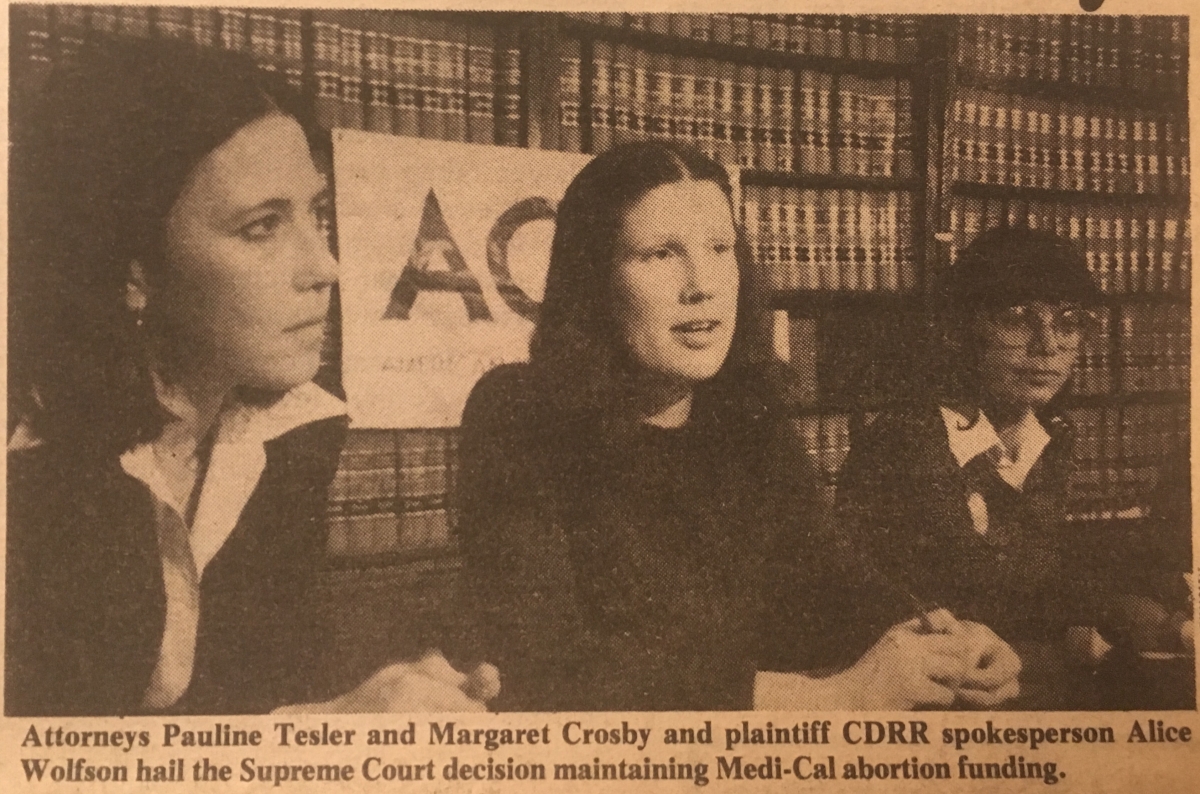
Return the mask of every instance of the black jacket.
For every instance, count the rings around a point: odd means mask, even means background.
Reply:
[[[48,445],[9,454],[8,487],[5,709],[7,715],[119,715],[137,713],[157,660],[165,619],[165,595],[152,498],[146,486],[124,472],[118,459],[90,462]],[[309,601],[314,572],[324,553],[324,506],[346,429],[344,417],[306,424],[266,444],[267,465],[231,536],[204,571],[194,671],[190,688],[173,710],[188,713],[251,713],[327,695],[322,687],[321,638]]]
[[[1066,488],[1071,466],[1073,432],[1065,423],[1051,427],[1051,439],[1019,492],[1009,489],[1014,531],[976,533],[966,500],[974,486],[951,454],[944,422],[936,405],[927,408],[883,414],[856,440],[838,479],[838,511],[841,527],[896,584],[924,600],[948,608],[959,617],[984,623],[1009,642],[1044,641],[1059,637],[1068,625],[1097,626],[1110,588],[1098,580],[1083,561],[1086,552],[1065,521]]]

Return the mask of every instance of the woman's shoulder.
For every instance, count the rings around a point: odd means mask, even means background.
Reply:
[[[519,432],[522,428],[530,431],[537,423],[535,417],[541,402],[534,375],[529,365],[522,363],[511,363],[502,365],[487,372],[477,381],[468,398],[463,411],[462,424],[465,431],[498,432]]]

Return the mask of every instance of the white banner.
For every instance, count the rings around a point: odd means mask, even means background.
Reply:
[[[533,316],[542,294],[557,204],[570,181],[590,156],[435,141],[339,130],[334,138],[343,333],[343,378],[354,427],[441,427],[458,425],[467,396],[480,376],[498,364],[526,359]]]

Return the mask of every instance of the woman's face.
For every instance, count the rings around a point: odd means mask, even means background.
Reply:
[[[625,211],[617,236],[613,280],[614,316],[622,339],[634,364],[646,373],[689,385],[713,377],[726,359],[736,323],[739,279],[735,248],[736,233],[727,197],[714,182],[689,180],[662,185],[649,191]]]
[[[1087,313],[1074,303],[1036,302],[981,312],[974,317],[975,331],[982,344],[980,375],[985,393],[997,404],[1019,409],[1043,407],[1063,388],[1070,377],[1087,327]]]
[[[246,125],[199,163],[170,212],[166,225],[167,272],[159,292],[150,292],[149,305],[167,329],[169,354],[185,376],[189,373],[236,385],[283,391],[310,380],[318,367],[330,292],[337,272],[322,229],[330,204],[326,182],[315,169],[304,134],[295,119],[272,114]]]

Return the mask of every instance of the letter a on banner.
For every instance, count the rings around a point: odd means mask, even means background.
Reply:
[[[421,291],[456,292],[461,295],[470,321],[489,321],[493,319],[484,298],[481,286],[470,270],[447,224],[434,191],[430,189],[426,197],[421,220],[413,247],[405,266],[393,290],[382,319],[408,320],[415,301]],[[439,256],[447,264],[445,269],[430,267]]]

